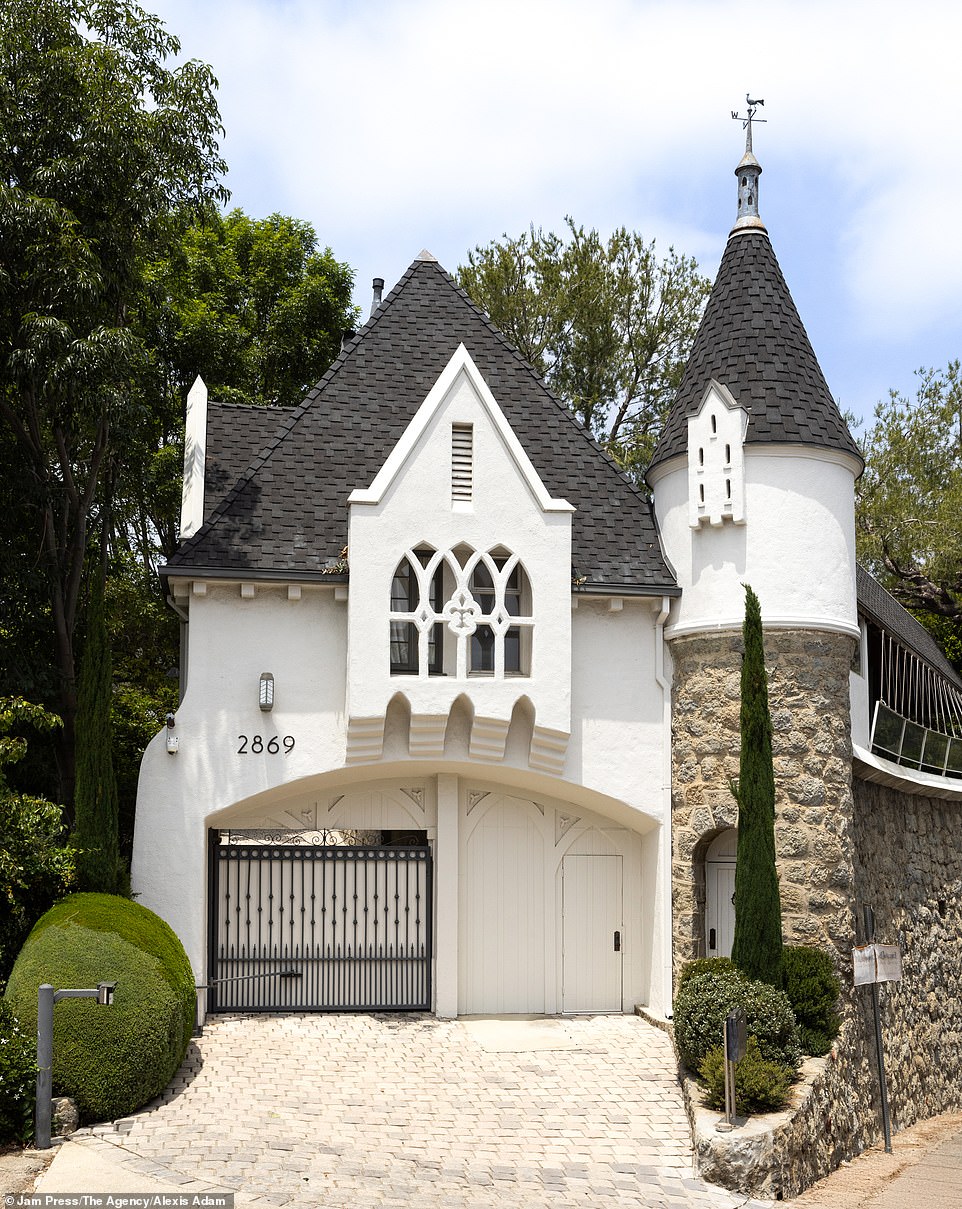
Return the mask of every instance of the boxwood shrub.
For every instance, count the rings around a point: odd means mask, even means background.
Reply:
[[[735,1065],[735,1101],[736,1113],[743,1115],[776,1111],[785,1108],[789,1101],[793,1070],[780,1063],[769,1061],[762,1057],[757,1039],[750,1038],[746,1047],[746,1053]],[[706,1088],[704,1101],[707,1107],[725,1110],[725,1080],[723,1047],[717,1046],[707,1054],[698,1071]]]
[[[114,896],[86,893],[69,896],[46,913],[36,924],[16,960],[5,995],[24,1029],[36,1033],[38,985],[50,982],[56,989],[93,987],[103,980],[117,983],[113,1006],[101,1007],[92,999],[65,999],[54,1006],[54,1092],[74,1098],[84,1122],[108,1120],[133,1112],[164,1089],[179,1066],[189,1044],[195,1017],[195,989],[191,967],[180,941],[165,922],[138,903]]]
[[[690,977],[679,989],[674,1002],[674,1027],[676,1042],[684,1064],[696,1073],[710,1050],[722,1043],[724,1023],[729,1012],[738,1006],[745,1010],[748,1035],[757,1038],[761,1057],[782,1064],[794,1071],[800,1065],[801,1053],[799,1030],[789,1000],[785,993],[765,983],[749,980],[734,967],[723,967]]]
[[[0,1143],[12,1141],[25,1142],[32,1138],[36,1079],[36,1048],[34,1034],[20,1025],[8,1003],[0,998]]]
[[[678,984],[681,989],[690,979],[701,974],[733,971],[738,972],[730,958],[726,957],[709,957],[707,958],[697,958],[687,962],[681,968]]]
[[[830,957],[825,951],[809,946],[786,946],[783,951],[787,994],[799,1025],[803,1052],[815,1056],[827,1054],[839,1032],[841,1023],[837,1008],[841,987]]]

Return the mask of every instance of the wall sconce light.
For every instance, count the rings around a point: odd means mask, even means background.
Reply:
[[[265,712],[269,712],[273,709],[274,699],[274,677],[270,672],[261,673],[259,684],[259,708]]]
[[[166,749],[169,754],[177,754],[179,747],[179,739],[176,735],[172,733],[176,724],[176,719],[174,713],[168,713],[165,720],[167,729],[166,740]]]

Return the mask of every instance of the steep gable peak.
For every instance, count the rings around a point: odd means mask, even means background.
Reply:
[[[411,457],[437,413],[446,405],[460,379],[466,379],[484,408],[532,495],[545,512],[574,512],[573,506],[565,500],[552,498],[465,346],[461,342],[368,488],[354,490],[349,497],[350,504],[378,504]]]

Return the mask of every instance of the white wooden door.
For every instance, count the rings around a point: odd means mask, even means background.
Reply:
[[[706,861],[706,956],[711,957],[730,957],[732,948],[735,917],[734,904],[735,874],[736,864],[731,861]]]
[[[545,1012],[545,939],[544,840],[538,825],[538,811],[531,802],[492,794],[465,845],[462,874],[459,1013],[464,1014],[539,1014]]]
[[[622,911],[622,857],[618,855],[572,855],[564,856],[562,864],[562,1008],[565,1013],[622,1012],[622,957],[624,938]]]

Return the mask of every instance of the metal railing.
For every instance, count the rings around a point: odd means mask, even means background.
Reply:
[[[932,775],[962,779],[962,736],[954,736],[924,726],[900,715],[880,700],[875,705],[870,745],[873,752],[900,765]]]

